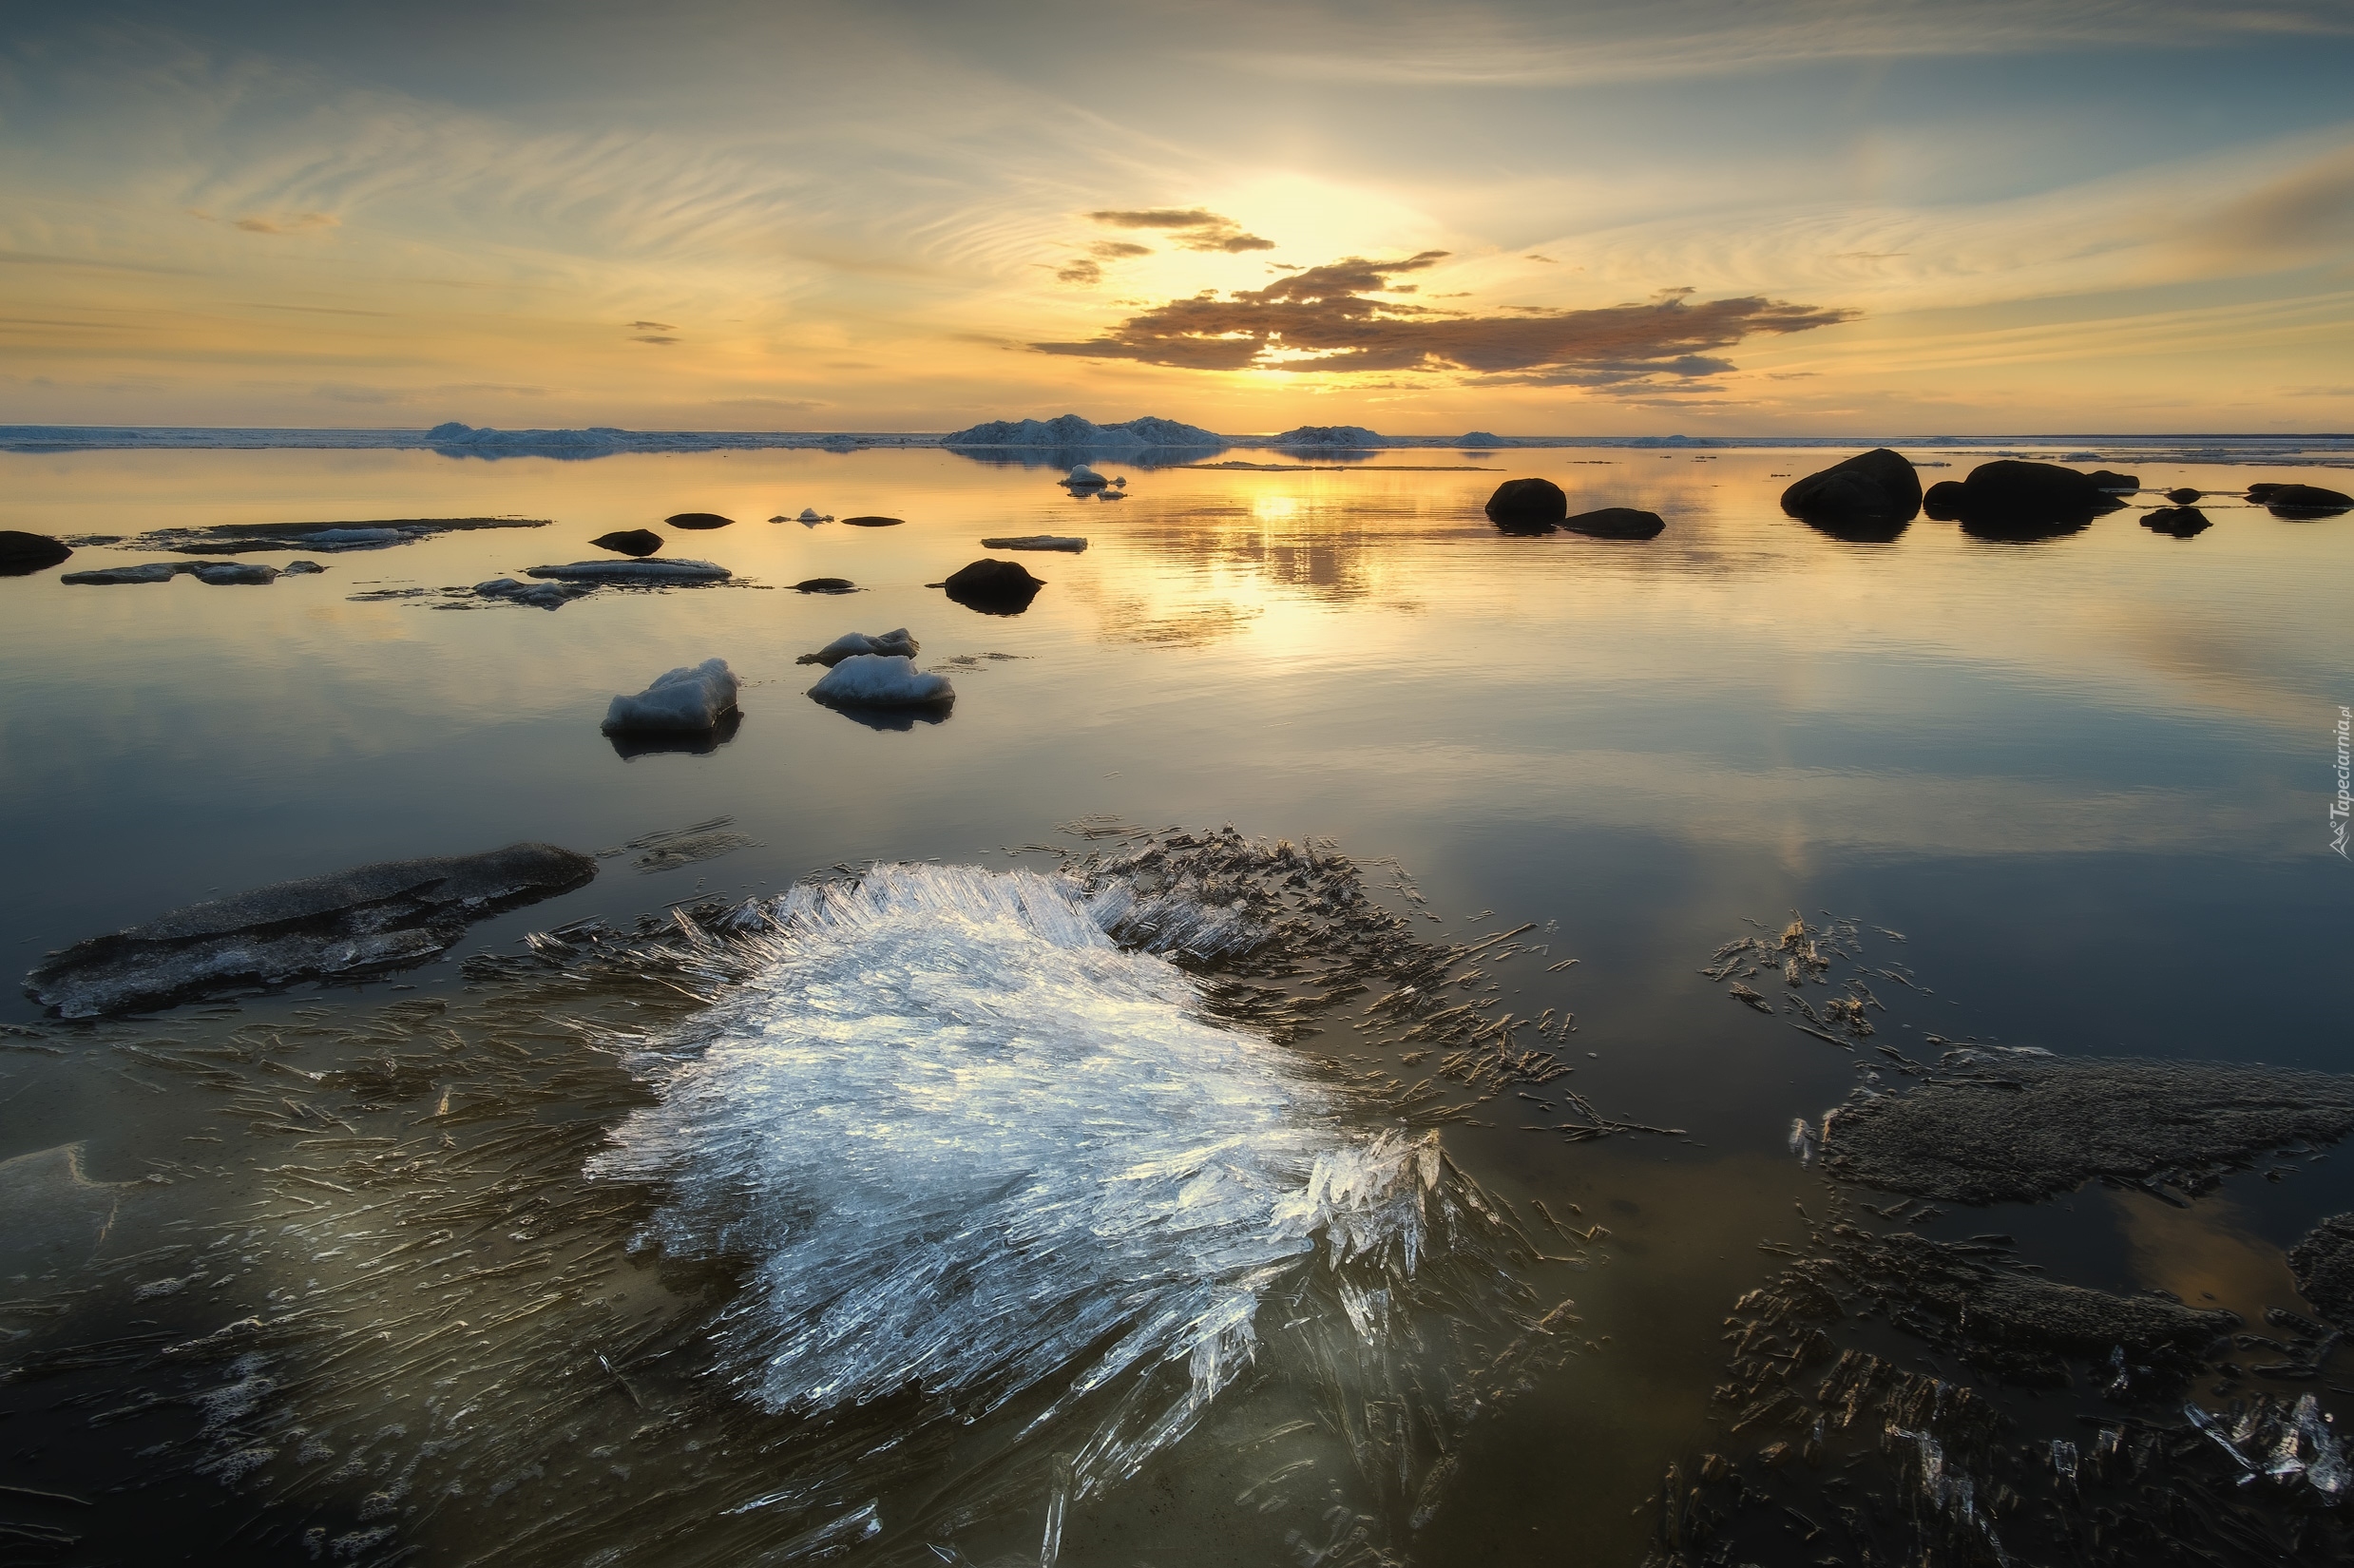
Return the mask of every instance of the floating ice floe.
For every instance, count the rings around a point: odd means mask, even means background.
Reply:
[[[770,519],[770,523],[780,523],[794,521],[812,526],[835,521],[831,514],[820,514],[814,508],[805,507],[796,517],[789,518],[780,514]]]
[[[1085,488],[1099,488],[1106,486],[1108,482],[1105,477],[1086,464],[1082,463],[1072,468],[1061,483],[1074,490]]]
[[[833,666],[852,657],[865,655],[911,660],[920,650],[920,644],[905,627],[880,634],[846,633],[817,651],[800,656],[796,662]]]
[[[630,586],[696,585],[727,582],[733,575],[729,569],[708,562],[683,559],[652,558],[641,560],[605,560],[537,566],[526,570],[526,575],[537,579]]]
[[[1081,553],[1087,549],[1089,541],[1083,537],[1040,534],[1036,535],[985,538],[981,542],[985,548],[1014,550],[1055,551]]]
[[[479,597],[550,610],[561,608],[564,604],[596,591],[593,586],[578,583],[551,582],[526,583],[511,578],[501,578],[474,584],[473,592]]]
[[[606,734],[641,732],[709,732],[737,705],[738,682],[724,660],[714,657],[696,666],[676,667],[655,679],[645,690],[635,696],[615,695],[601,727]]]
[[[946,676],[914,669],[911,658],[852,652],[840,659],[806,694],[819,701],[834,705],[907,707],[947,704],[954,700],[954,688]]]

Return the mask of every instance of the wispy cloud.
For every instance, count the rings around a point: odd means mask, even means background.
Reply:
[[[1691,303],[1688,290],[1668,290],[1653,302],[1578,310],[1528,307],[1485,316],[1372,297],[1412,292],[1392,279],[1436,267],[1447,253],[1432,251],[1390,261],[1352,258],[1305,270],[1254,290],[1174,300],[1131,316],[1094,340],[1032,344],[1043,353],[1208,371],[1274,370],[1329,373],[1430,372],[1467,373],[1486,384],[1617,388],[1673,385],[1718,374],[1734,367],[1713,354],[1754,335],[1801,332],[1850,319],[1853,313],[1751,296]]]
[[[235,220],[233,227],[247,232],[273,236],[297,234],[338,227],[341,220],[331,214],[314,211],[277,216],[245,216]]]
[[[1093,221],[1118,227],[1169,231],[1173,242],[1183,250],[1232,254],[1276,249],[1274,242],[1246,232],[1236,220],[1200,208],[1184,209],[1156,208],[1100,210],[1086,214]],[[1133,254],[1143,254],[1143,247],[1137,247]]]

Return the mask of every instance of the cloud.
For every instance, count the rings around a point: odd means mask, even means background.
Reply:
[[[1121,259],[1153,254],[1152,247],[1128,241],[1108,240],[1092,243],[1088,248],[1092,255],[1106,259]]]
[[[651,320],[637,320],[629,324],[630,329],[634,331],[660,332],[672,332],[677,330],[674,325]]]
[[[1735,368],[1714,354],[1754,335],[1793,333],[1847,321],[1856,314],[1752,296],[1693,302],[1687,290],[1665,290],[1652,301],[1574,311],[1522,306],[1511,313],[1481,316],[1370,296],[1407,291],[1391,279],[1436,266],[1448,253],[1427,251],[1398,260],[1346,258],[1221,297],[1213,291],[1150,308],[1089,341],[1033,343],[1043,353],[1209,371],[1269,370],[1326,373],[1453,372],[1466,384],[1658,388],[1697,381]]]
[[[1103,274],[1100,266],[1094,260],[1081,258],[1073,260],[1057,270],[1055,275],[1059,281],[1089,285],[1100,282]]]
[[[1237,220],[1201,209],[1151,208],[1097,210],[1086,214],[1092,220],[1113,226],[1169,231],[1178,248],[1192,251],[1234,254],[1276,248],[1273,241],[1244,232]]]
[[[638,342],[658,345],[669,345],[677,343],[681,340],[677,336],[660,335],[635,335],[631,340]]]
[[[235,220],[234,227],[247,232],[269,235],[287,235],[320,229],[332,229],[339,226],[341,220],[331,214],[311,211],[279,216],[246,216]]]

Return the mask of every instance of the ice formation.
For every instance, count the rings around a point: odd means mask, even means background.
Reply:
[[[852,656],[865,655],[910,659],[920,650],[920,644],[905,627],[879,634],[847,633],[813,653],[802,655],[796,661],[833,666]]]
[[[947,676],[915,670],[911,659],[865,652],[844,657],[806,693],[819,701],[837,704],[883,706],[914,706],[953,702],[955,692]]]
[[[717,727],[722,716],[736,708],[738,681],[723,660],[713,658],[696,666],[675,668],[660,676],[636,697],[615,695],[601,727],[607,734],[653,731],[677,732],[707,732]]]
[[[545,565],[526,569],[526,577],[565,582],[608,583],[633,586],[655,586],[674,583],[696,584],[729,581],[733,574],[726,568],[708,562],[676,559],[605,560]]]
[[[1036,535],[984,538],[981,542],[986,549],[1058,551],[1081,554],[1088,548],[1088,540],[1083,537],[1040,534]]]
[[[1372,1288],[1339,1285],[1347,1319],[1368,1344],[1388,1330],[1387,1280],[1410,1280],[1453,1214],[1435,1137],[1351,1133],[1302,1058],[1203,1017],[1191,981],[1163,958],[1118,947],[1070,884],[1024,871],[898,865],[872,869],[857,884],[800,888],[776,902],[774,960],[706,1014],[696,1047],[652,1059],[660,1101],[633,1115],[591,1172],[666,1184],[653,1236],[673,1254],[748,1258],[745,1299],[718,1330],[743,1391],[773,1411],[823,1417],[919,1386],[937,1414],[966,1422],[1019,1399],[1026,1433],[1079,1414],[1093,1431],[1070,1438],[1079,1496],[1121,1478],[1184,1433],[1254,1355],[1259,1304],[1320,1255],[1332,1271],[1374,1269]]]
[[[1082,463],[1072,468],[1062,484],[1074,489],[1104,487],[1108,482],[1104,476],[1087,465]]]

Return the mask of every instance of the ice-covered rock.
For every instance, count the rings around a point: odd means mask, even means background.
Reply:
[[[631,586],[701,585],[730,581],[732,571],[708,562],[671,558],[660,559],[583,562],[528,568],[525,574],[535,579]]]
[[[393,527],[327,527],[299,537],[303,547],[333,551],[373,548],[406,543],[422,536],[422,532]]]
[[[1081,464],[1072,468],[1061,483],[1073,489],[1098,488],[1105,487],[1108,482],[1104,476],[1088,465]]]
[[[833,666],[851,657],[861,655],[911,659],[920,651],[920,644],[905,627],[880,634],[847,633],[819,650],[800,656],[796,662]]]
[[[0,576],[24,576],[57,564],[71,557],[72,548],[60,540],[48,536],[10,529],[0,529]]]
[[[378,863],[334,874],[276,884],[232,897],[197,904],[48,955],[26,978],[26,994],[67,1018],[85,1018],[132,1011],[303,979],[354,978],[423,962],[455,945],[469,923],[582,886],[598,872],[595,859],[546,844],[524,843],[482,854]]]
[[[899,707],[943,705],[953,702],[956,694],[947,676],[916,670],[910,657],[852,652],[833,663],[832,669],[806,692],[808,696],[829,704],[849,706]]]
[[[1083,537],[1039,534],[1037,535],[987,538],[981,541],[985,548],[998,549],[1080,553],[1087,549],[1089,541]]]
[[[1345,450],[1376,449],[1390,445],[1389,438],[1364,427],[1349,426],[1303,426],[1273,436],[1271,444],[1278,447],[1294,448],[1311,448]]]
[[[275,582],[280,574],[278,568],[257,563],[220,562],[200,562],[185,566],[187,573],[202,583],[214,585],[265,585]]]
[[[833,521],[833,515],[828,514],[819,514],[814,508],[805,507],[793,521],[812,526]],[[770,520],[774,522],[784,522],[786,518],[780,516]]]
[[[594,592],[594,587],[586,584],[551,582],[526,583],[510,578],[501,578],[475,584],[473,592],[480,597],[551,610]]]
[[[191,563],[154,562],[122,566],[98,568],[65,574],[59,580],[66,584],[106,585],[164,583],[191,569]]]
[[[655,679],[644,691],[633,697],[615,695],[601,726],[605,734],[646,732],[707,732],[717,727],[723,716],[736,708],[738,681],[723,660],[713,658],[698,665],[674,668]]]
[[[287,563],[280,570],[280,575],[287,576],[322,574],[327,569],[316,562],[300,559]]]

